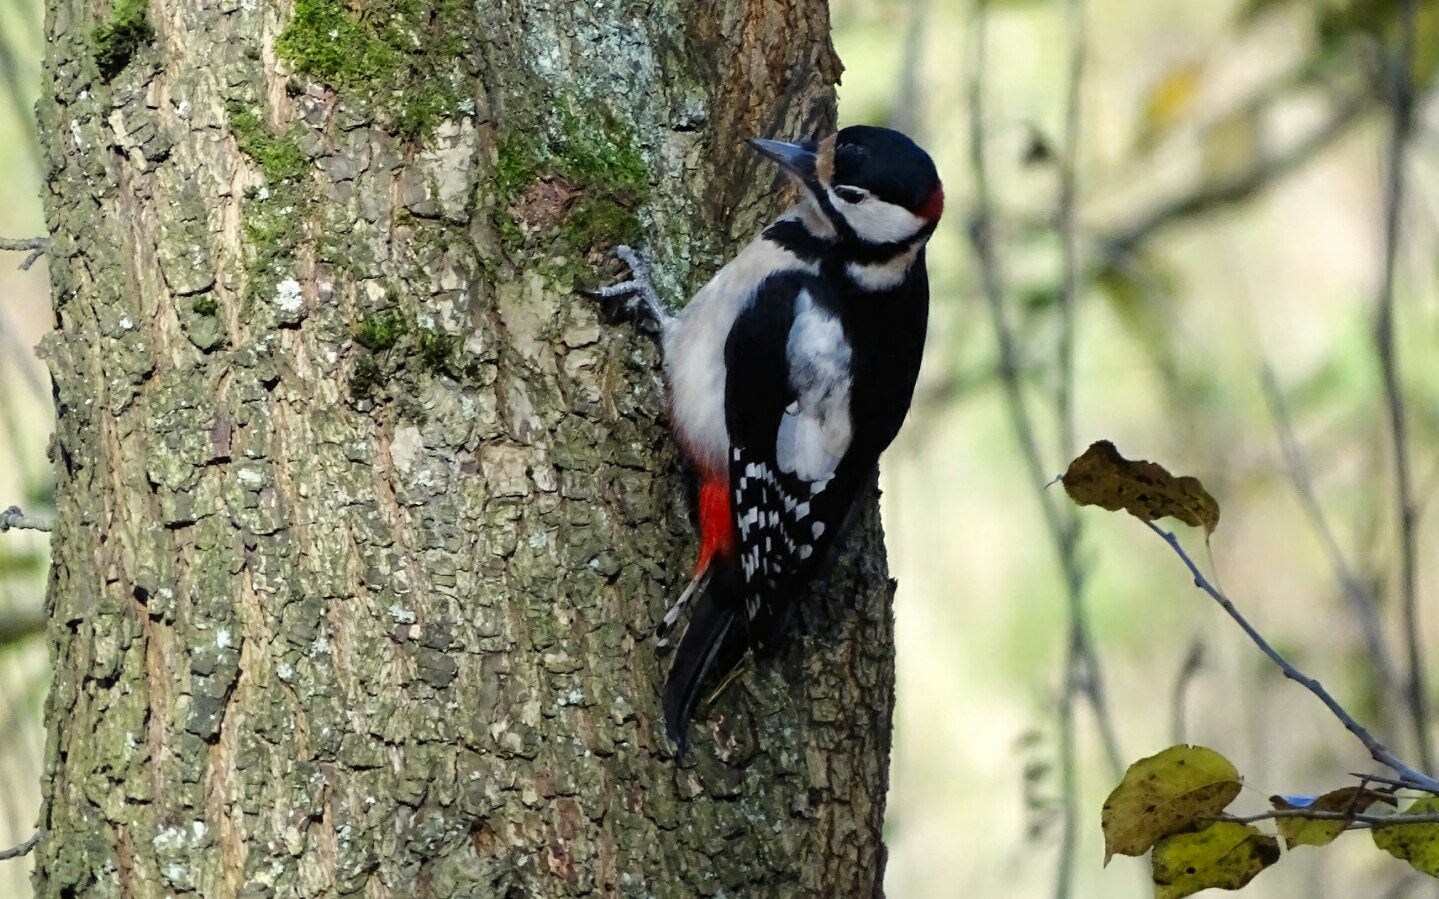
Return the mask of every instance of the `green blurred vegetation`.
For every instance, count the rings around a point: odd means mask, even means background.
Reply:
[[[1271,640],[1407,758],[1413,756],[1412,730],[1296,488],[1261,373],[1271,369],[1313,495],[1344,564],[1375,599],[1390,666],[1400,665],[1392,453],[1372,330],[1382,259],[1388,82],[1400,0],[1089,0],[1078,151],[1072,162],[1078,180],[1074,419],[1077,442],[1111,438],[1127,454],[1201,476],[1225,509],[1212,549],[1222,584]],[[940,0],[833,0],[835,42],[846,65],[840,118],[911,130],[934,154],[947,185],[948,213],[931,246],[935,318],[920,400],[885,468],[885,509],[898,592],[899,702],[889,823],[891,897],[1054,896],[1061,829],[1059,708],[1066,641],[1064,580],[996,378],[997,348],[964,229],[977,193],[969,157],[965,76],[975,4]],[[1083,595],[1122,752],[1129,761],[1182,739],[1209,744],[1240,764],[1255,809],[1270,792],[1316,792],[1372,765],[1314,699],[1287,682],[1191,586],[1176,560],[1137,522],[1086,511],[1078,557],[1087,578]],[[1063,245],[1054,225],[1064,148],[1071,4],[1050,0],[990,2],[983,128],[1004,297],[1045,464],[1057,475],[1064,467],[1053,406],[1059,383]],[[1435,544],[1433,498],[1439,470],[1439,211],[1432,83],[1439,68],[1439,1],[1419,2],[1413,71],[1418,100],[1398,275],[1399,344],[1422,546]],[[45,513],[50,491],[44,449],[51,425],[42,367],[26,352],[49,322],[44,263],[17,273],[20,254],[0,254],[0,503]],[[35,0],[0,0],[0,237],[41,234],[40,167],[31,113],[38,90],[42,9]],[[0,844],[26,838],[38,803],[44,649],[35,638],[0,648]],[[1326,853],[1302,852],[1245,889],[1251,897],[1411,895],[1404,867],[1341,842]],[[1147,897],[1146,868],[1121,860],[1101,870],[1098,805],[1113,784],[1090,713],[1078,711],[1078,863],[1072,896]],[[40,607],[46,558],[42,534],[0,536],[0,617]],[[1425,646],[1439,655],[1434,554],[1419,558]],[[24,895],[25,862],[0,865],[0,895]]]
[[[40,712],[49,675],[42,633],[44,588],[50,555],[44,533],[13,531],[0,535],[0,849],[20,843],[34,831],[39,803],[39,779],[44,741]],[[16,503],[31,513],[48,514],[52,508],[52,485],[45,450],[53,425],[47,374],[30,349],[48,326],[49,309],[44,260],[24,272],[17,270],[27,253],[0,252],[0,509]],[[0,237],[27,238],[44,233],[39,197],[41,167],[33,111],[39,88],[43,6],[33,0],[0,0],[0,174]],[[28,859],[0,863],[0,896],[29,896]]]
[[[1373,328],[1384,252],[1383,215],[1399,0],[1238,0],[1200,4],[1163,0],[989,2],[982,125],[998,272],[1037,449],[1050,476],[1065,469],[1056,405],[1062,382],[1073,390],[1075,449],[1109,438],[1126,454],[1199,476],[1225,509],[1212,549],[1219,580],[1254,623],[1405,758],[1415,762],[1414,731],[1389,669],[1403,678],[1393,456]],[[967,232],[978,194],[970,153],[967,79],[977,4],[906,0],[835,0],[835,43],[845,63],[841,123],[887,123],[910,130],[934,153],[947,189],[947,215],[930,246],[935,318],[919,403],[884,471],[886,524],[897,578],[899,690],[887,884],[890,896],[1150,896],[1145,863],[1100,865],[1099,806],[1114,782],[1088,707],[1077,707],[1078,848],[1072,889],[1055,889],[1064,818],[1061,707],[1067,637],[1064,577],[1000,387],[998,345]],[[1321,791],[1374,764],[1315,699],[1284,679],[1190,581],[1169,550],[1138,522],[1086,509],[1076,558],[1107,702],[1126,762],[1186,739],[1218,748],[1238,763],[1249,784],[1237,807],[1262,811],[1268,793]],[[1419,609],[1430,685],[1439,673],[1435,602],[1433,495],[1439,471],[1439,357],[1431,350],[1439,329],[1439,230],[1431,89],[1439,63],[1439,2],[1418,2],[1414,47],[1415,133],[1404,162],[1407,186],[1397,276],[1397,345],[1419,522]],[[1343,841],[1323,853],[1302,851],[1245,888],[1254,897],[1396,896],[1419,893],[1406,868]],[[1055,226],[1062,174],[1071,160],[1077,181],[1075,371],[1061,369],[1063,241]],[[1064,146],[1074,8],[1085,12],[1085,50],[1077,153]],[[1355,596],[1373,596],[1383,663],[1366,640]],[[1283,413],[1303,465],[1296,471],[1282,449],[1276,413]],[[1185,535],[1192,554],[1205,559],[1201,535]],[[1305,510],[1311,494],[1323,527]]]

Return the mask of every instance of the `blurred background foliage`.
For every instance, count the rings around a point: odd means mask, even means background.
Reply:
[[[1392,435],[1374,329],[1385,273],[1385,199],[1402,0],[833,0],[834,41],[847,67],[840,93],[842,121],[889,124],[912,133],[933,152],[946,183],[949,210],[931,245],[935,326],[912,421],[885,463],[885,516],[897,578],[898,713],[888,818],[890,896],[1150,896],[1145,863],[1126,858],[1100,869],[1099,806],[1123,764],[1182,740],[1210,745],[1238,763],[1252,812],[1272,793],[1319,793],[1374,765],[1316,701],[1280,675],[1189,582],[1178,561],[1138,522],[1089,510],[1077,516],[1042,485],[1093,439],[1112,438],[1123,453],[1201,477],[1225,509],[1212,549],[1221,582],[1259,629],[1411,763],[1421,758],[1402,686],[1407,675]],[[1417,515],[1417,594],[1427,684],[1436,680],[1435,486],[1439,473],[1439,120],[1430,89],[1439,71],[1439,0],[1413,0],[1413,130],[1404,153],[1404,198],[1395,273],[1398,375],[1409,426],[1409,472]],[[29,836],[37,810],[45,656],[38,628],[47,559],[43,534],[11,531],[0,538],[0,844]],[[24,253],[0,253],[0,503],[48,513],[51,413],[43,369],[30,350],[50,321],[44,262],[19,272]],[[42,46],[38,0],[0,0],[0,237],[40,235],[40,165],[32,120]],[[1400,897],[1434,890],[1359,836],[1324,850],[1301,849],[1246,890],[1253,897]],[[0,862],[0,895],[25,895],[27,862]],[[1014,429],[1016,395],[1032,431],[1022,442]],[[991,239],[979,255],[969,237],[981,222]]]
[[[45,533],[13,530],[0,535],[0,849],[23,842],[34,831],[39,803],[39,779],[45,741],[39,715],[48,679],[42,612],[48,553]],[[49,325],[48,281],[43,259],[24,272],[18,269],[29,253],[0,251],[0,508],[20,504],[27,513],[48,514],[51,510],[51,477],[45,451],[53,425],[48,377],[31,350]],[[35,0],[0,0],[0,238],[31,238],[44,233],[40,201],[41,168],[33,111],[39,91],[43,5]],[[29,859],[0,862],[0,896],[29,896]]]
[[[1412,764],[1422,757],[1403,687],[1408,678],[1393,444],[1375,328],[1385,270],[1385,210],[1403,4],[1397,0],[969,0],[833,0],[835,43],[847,67],[839,94],[842,123],[887,123],[910,131],[935,154],[948,194],[947,215],[930,246],[935,321],[916,411],[885,465],[885,520],[897,579],[898,712],[889,814],[890,896],[1152,896],[1144,860],[1118,859],[1103,869],[1098,809],[1117,778],[1114,768],[1183,740],[1212,746],[1236,761],[1247,783],[1238,808],[1259,813],[1272,793],[1310,793],[1346,783],[1347,772],[1376,770],[1356,741],[1308,694],[1283,677],[1188,579],[1178,560],[1138,521],[1089,509],[1076,516],[1048,481],[1094,439],[1113,439],[1123,453],[1200,477],[1225,509],[1212,549],[1221,582],[1254,624]],[[1404,196],[1394,278],[1397,372],[1407,419],[1411,499],[1416,505],[1418,607],[1426,684],[1436,677],[1435,487],[1439,469],[1439,218],[1433,85],[1439,70],[1439,2],[1419,0],[1412,21],[1413,132],[1404,155]],[[1322,851],[1302,848],[1246,888],[1255,897],[1390,897],[1434,894],[1434,887],[1358,835]],[[992,287],[970,238],[986,226]],[[1030,436],[1017,439],[1014,397],[1024,403]],[[1066,288],[1066,231],[1072,240],[1073,289]],[[1183,534],[1194,556],[1206,558],[1200,534]],[[1072,214],[1061,207],[1068,174],[1072,174]],[[1074,663],[1076,638],[1096,664]],[[1074,550],[1057,551],[1056,521]],[[1000,298],[998,327],[986,293]]]

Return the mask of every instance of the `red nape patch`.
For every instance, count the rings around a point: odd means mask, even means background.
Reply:
[[[942,183],[937,183],[935,188],[923,205],[914,213],[930,222],[937,222],[943,213],[944,205],[944,193]]]
[[[726,482],[718,480],[706,480],[701,487],[699,502],[699,514],[701,534],[701,548],[695,571],[696,578],[706,570],[715,556],[728,557],[734,554],[734,535],[728,486]]]

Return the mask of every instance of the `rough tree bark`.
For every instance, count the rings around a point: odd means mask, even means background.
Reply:
[[[753,669],[718,700],[692,760],[675,767],[657,697],[665,666],[646,639],[693,560],[686,484],[664,425],[655,345],[575,292],[618,273],[607,252],[616,242],[649,238],[675,296],[694,288],[777,207],[771,172],[742,148],[748,134],[809,134],[832,126],[837,73],[824,1],[455,0],[50,0],[46,89],[42,105],[56,331],[41,345],[54,377],[59,422],[52,449],[60,503],[49,602],[54,670],[36,888],[39,896],[860,896],[880,893],[893,681],[889,586],[876,514],[870,513],[797,644],[780,662]]]

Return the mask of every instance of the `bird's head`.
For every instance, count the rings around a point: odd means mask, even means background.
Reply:
[[[823,140],[794,143],[752,138],[751,147],[778,164],[804,188],[806,202],[815,204],[836,230],[840,240],[871,246],[905,245],[929,237],[942,214],[945,195],[932,158],[906,135],[888,128],[861,125],[848,127]]]

